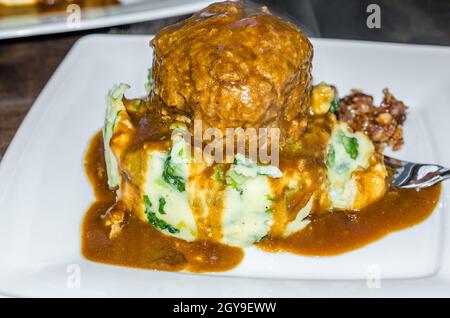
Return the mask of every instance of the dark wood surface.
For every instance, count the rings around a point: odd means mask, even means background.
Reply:
[[[251,0],[266,4],[278,15],[289,16],[290,20],[299,24],[310,36],[338,38],[360,39],[409,43],[416,43],[450,45],[450,1],[446,0],[423,1],[419,0],[349,0],[330,3],[325,0],[288,0],[284,1],[268,0]],[[17,129],[36,98],[61,61],[77,39],[88,33],[153,34],[163,27],[175,23],[187,16],[173,18],[84,32],[12,40],[0,41],[0,161],[4,154]],[[365,25],[366,14],[365,5],[374,2],[379,3],[382,8],[382,28],[378,30],[370,30]]]
[[[1,72],[0,81],[0,158],[1,158],[20,124],[34,101],[52,74],[74,42],[78,39],[79,35],[71,35],[67,36],[55,38],[50,37],[43,39],[34,39],[15,41],[0,44],[0,68]]]

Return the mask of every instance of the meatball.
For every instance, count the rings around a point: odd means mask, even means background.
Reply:
[[[213,127],[221,129],[243,127],[243,128],[280,127],[282,136],[298,137],[307,125],[308,111],[311,87],[311,64],[313,53],[312,45],[304,34],[294,25],[271,14],[266,7],[256,8],[249,7],[240,2],[224,2],[211,5],[188,19],[162,30],[151,42],[154,49],[153,71],[154,89],[153,94],[167,107],[185,114],[193,118],[202,120],[203,128]]]

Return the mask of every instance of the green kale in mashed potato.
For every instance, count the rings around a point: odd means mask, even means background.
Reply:
[[[162,230],[167,230],[170,234],[179,233],[178,229],[172,226],[163,220],[158,218],[154,212],[152,210],[152,204],[148,196],[144,194],[144,198],[145,213],[150,224],[157,228],[161,229]]]

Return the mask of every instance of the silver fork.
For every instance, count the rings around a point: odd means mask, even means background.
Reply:
[[[396,187],[405,188],[414,188],[421,189],[429,187],[450,178],[450,169],[434,164],[421,164],[404,161],[385,156],[384,157],[384,162],[388,169],[392,170],[392,179],[391,184]]]

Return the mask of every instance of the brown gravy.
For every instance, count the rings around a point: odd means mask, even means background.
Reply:
[[[142,222],[132,215],[128,217],[127,223],[120,235],[112,240],[108,237],[109,229],[104,226],[101,216],[115,203],[115,194],[108,189],[105,162],[104,163],[102,132],[100,132],[91,140],[85,159],[85,166],[89,179],[95,190],[96,200],[86,213],[82,227],[82,253],[88,259],[99,262],[141,268],[172,271],[187,270],[193,272],[217,272],[230,270],[241,262],[244,255],[242,249],[205,241],[198,241],[190,243],[176,238],[164,235],[150,225]]]
[[[217,272],[229,270],[238,265],[244,257],[243,249],[204,241],[188,242],[172,237],[166,236],[151,226],[140,221],[131,214],[120,236],[111,240],[108,236],[109,229],[103,224],[101,216],[115,202],[115,193],[108,189],[103,151],[102,135],[100,131],[91,141],[85,159],[85,166],[87,174],[95,192],[96,200],[86,213],[82,227],[82,253],[87,259],[98,262],[140,268],[172,271],[187,270],[193,272]],[[438,185],[422,191],[408,190],[389,190],[381,200],[357,213],[345,212],[322,213],[311,215],[311,222],[306,229],[283,239],[274,239],[269,237],[255,246],[271,252],[284,251],[304,255],[327,256],[335,255],[359,248],[381,238],[389,233],[409,227],[424,221],[433,211],[439,199],[441,187]]]
[[[320,256],[330,256],[350,251],[364,246],[383,237],[389,233],[407,228],[424,221],[433,211],[439,199],[441,187],[438,185],[427,189],[419,191],[409,189],[389,190],[381,200],[365,208],[357,213],[337,211],[332,213],[316,214],[310,215],[311,223],[303,230],[283,239],[268,239],[257,245],[261,248],[268,251],[286,251],[298,254]]]

